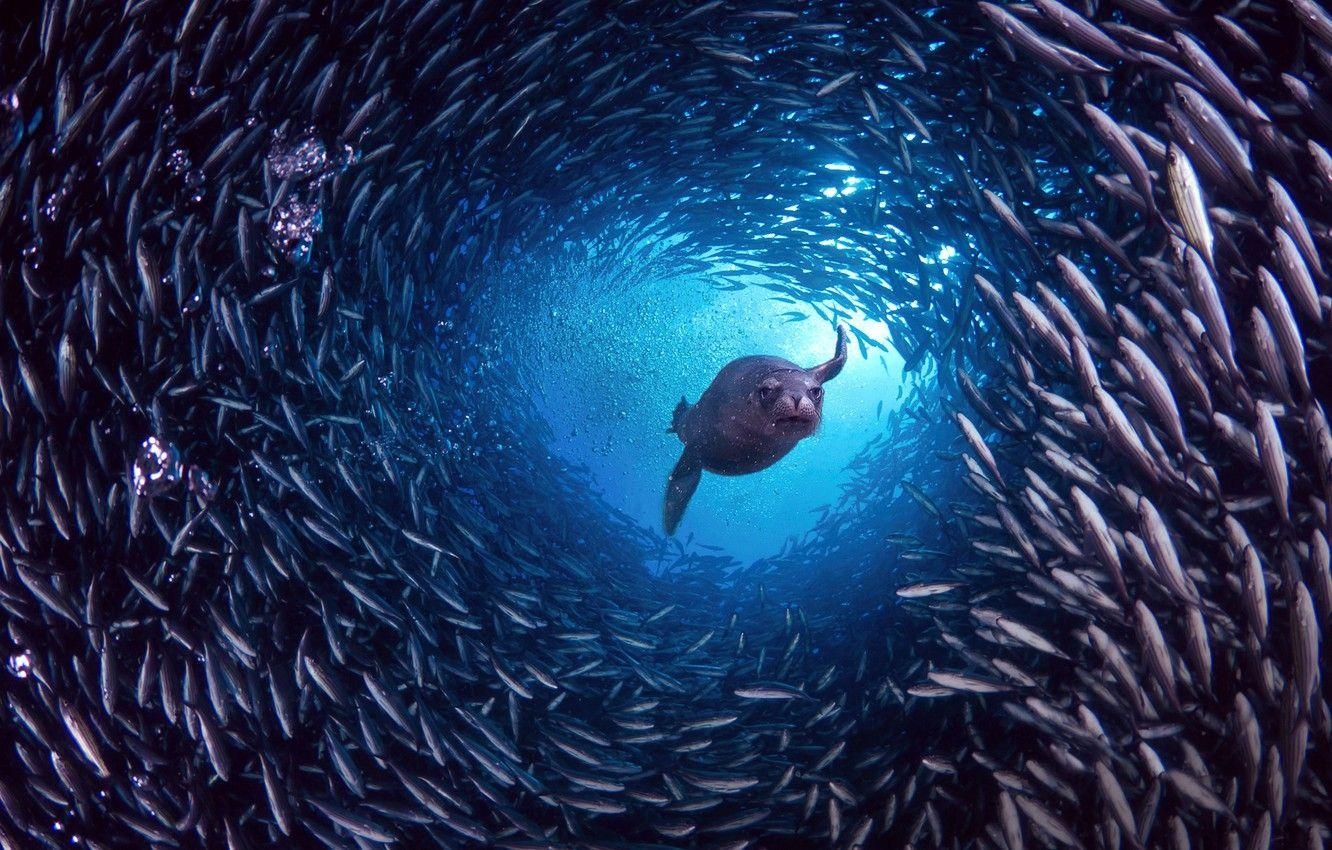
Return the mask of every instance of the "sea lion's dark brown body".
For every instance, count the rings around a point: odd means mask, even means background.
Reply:
[[[724,475],[742,475],[766,469],[791,451],[800,440],[816,431],[821,419],[823,384],[838,374],[845,363],[847,346],[846,330],[839,326],[835,356],[826,363],[807,369],[779,357],[759,355],[741,357],[724,366],[694,406],[682,399],[674,413],[671,430],[678,434],[685,448],[669,479],[663,513],[664,528],[672,535],[704,470]]]

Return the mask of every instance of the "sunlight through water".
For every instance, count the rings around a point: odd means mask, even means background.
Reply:
[[[574,274],[549,308],[524,311],[515,337],[540,367],[527,370],[530,389],[551,430],[550,452],[573,467],[585,467],[606,502],[659,534],[666,478],[681,452],[680,439],[666,431],[681,395],[695,403],[720,368],[732,359],[749,354],[778,355],[808,368],[832,357],[836,338],[835,327],[807,304],[766,288],[761,273],[744,289],[722,289],[706,275],[688,274],[613,289]],[[679,540],[748,561],[777,553],[791,536],[801,536],[815,525],[849,479],[844,467],[877,436],[901,397],[903,359],[892,347],[866,348],[865,342],[889,339],[887,325],[864,315],[838,315],[852,330],[847,366],[827,388],[821,428],[775,465],[759,473],[731,477],[706,473],[677,533]]]

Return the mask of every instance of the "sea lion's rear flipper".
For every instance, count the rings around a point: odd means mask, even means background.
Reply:
[[[675,466],[668,480],[663,512],[663,524],[667,535],[673,535],[688,503],[696,489],[701,478],[702,466],[701,459],[687,448]]]
[[[834,357],[822,364],[808,370],[811,377],[820,384],[825,383],[838,375],[844,366],[847,359],[848,341],[846,326],[839,323],[837,330],[837,339]]]

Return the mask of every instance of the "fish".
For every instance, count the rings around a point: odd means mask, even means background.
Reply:
[[[1154,187],[1148,166],[1141,153],[1125,131],[1107,114],[1092,104],[1088,103],[1084,105],[1084,112],[1098,135],[1117,162],[1129,177],[1130,182],[1145,203],[1149,213],[1155,210]]]
[[[964,586],[960,583],[954,582],[923,582],[898,588],[896,592],[898,596],[907,599],[925,598],[952,591]]]
[[[980,10],[1005,37],[1039,62],[1060,72],[1073,74],[1092,73],[1103,73],[1108,70],[1074,49],[1047,40],[1001,6],[986,2],[979,5]]]
[[[735,695],[743,699],[758,700],[784,700],[804,698],[809,698],[798,689],[778,683],[757,683],[751,685],[743,686],[734,690]]]
[[[1191,246],[1199,252],[1209,265],[1213,263],[1215,237],[1211,227],[1198,177],[1187,155],[1180,146],[1172,142],[1166,152],[1166,184],[1185,237]]]

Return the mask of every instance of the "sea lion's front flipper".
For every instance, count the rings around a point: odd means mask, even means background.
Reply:
[[[811,377],[820,384],[827,382],[838,375],[844,366],[847,359],[848,337],[845,325],[839,324],[837,328],[837,339],[834,357],[822,364],[808,370]]]
[[[669,477],[663,512],[663,522],[666,533],[671,536],[675,531],[688,503],[697,487],[701,477],[702,465],[700,458],[687,447]]]

